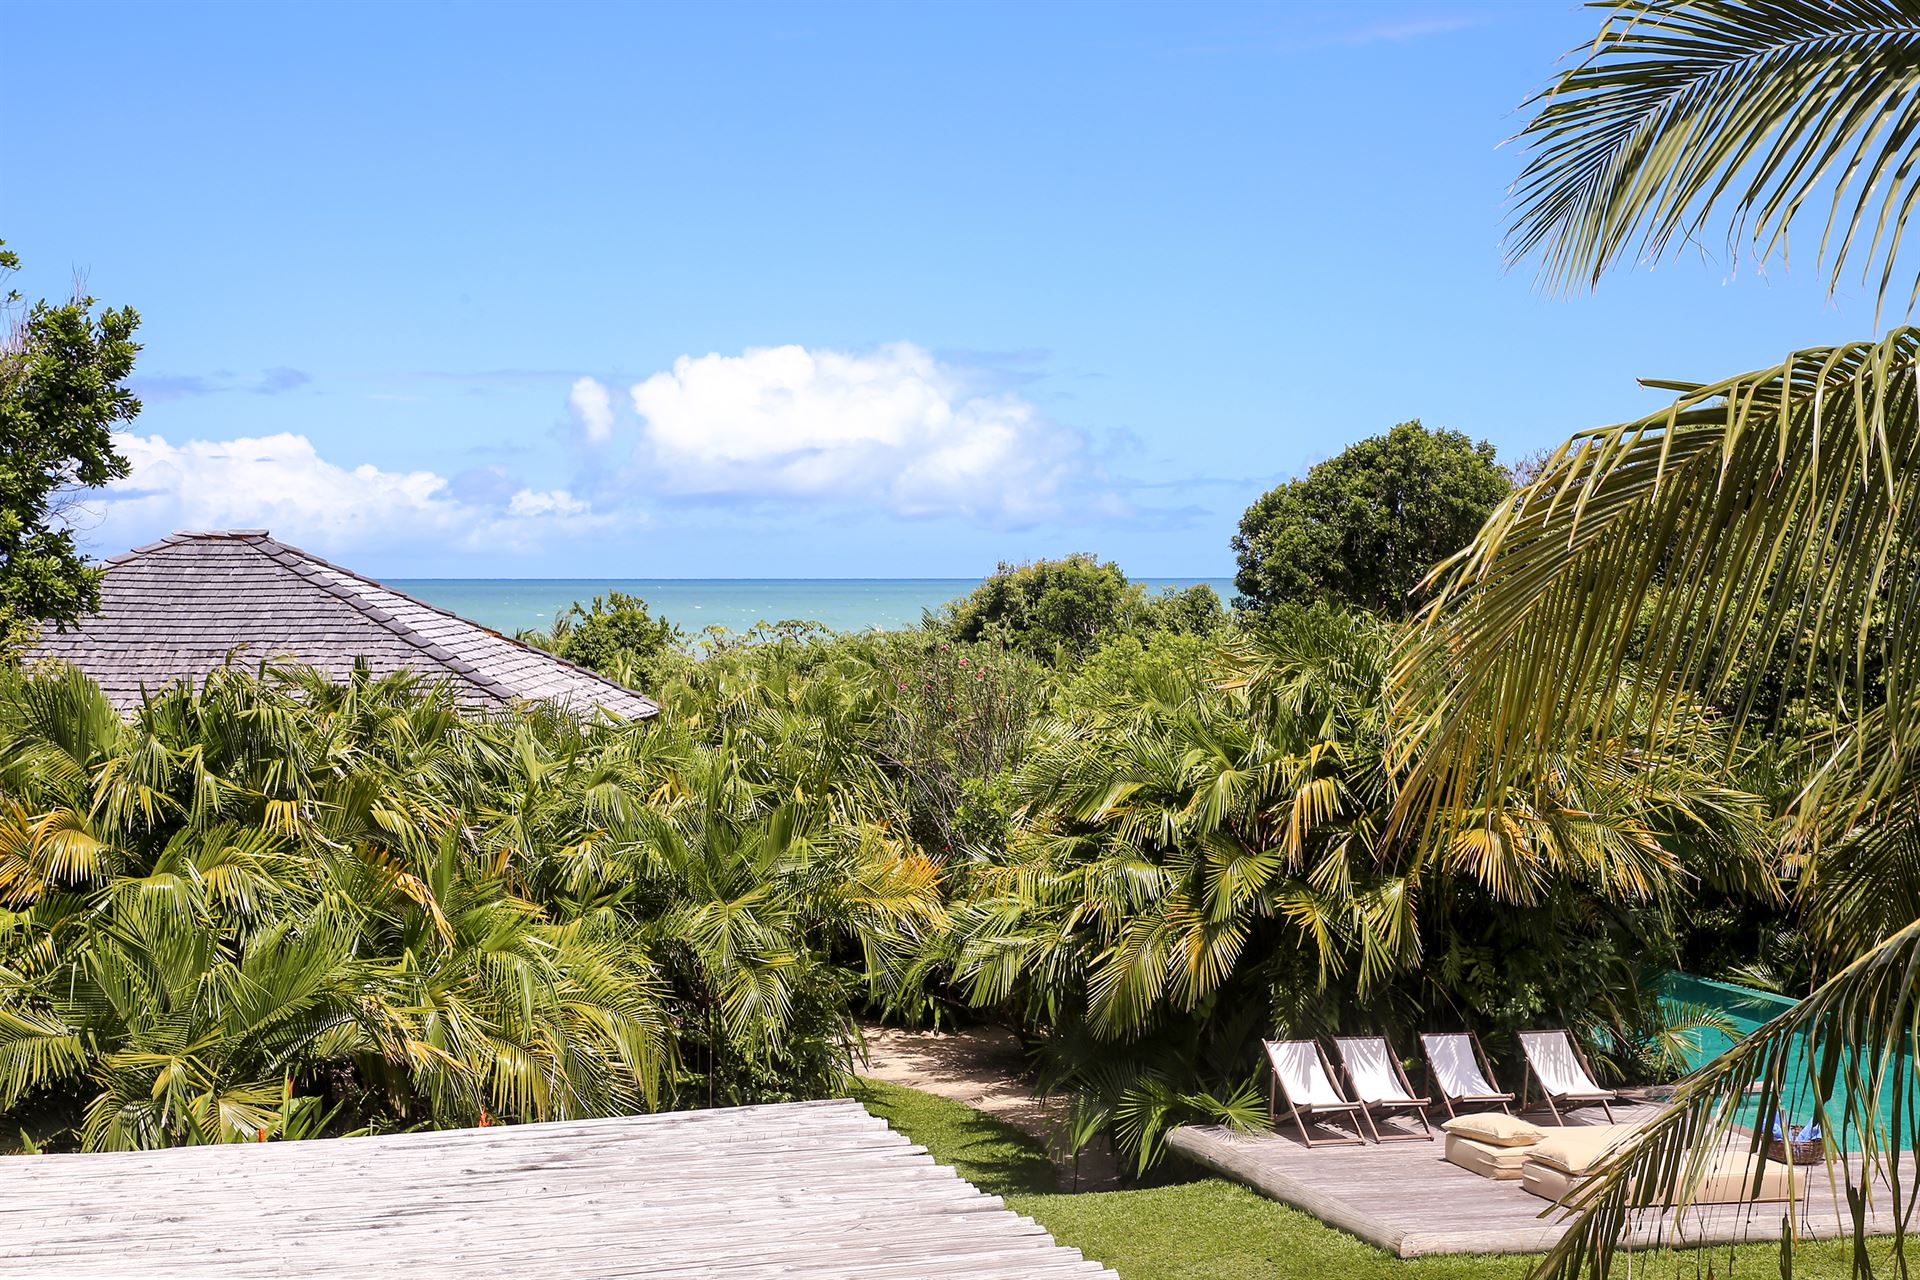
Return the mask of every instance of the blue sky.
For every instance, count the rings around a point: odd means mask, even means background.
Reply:
[[[1636,376],[1715,377],[1772,362],[1792,348],[1872,334],[1871,299],[1826,294],[1811,265],[1760,275],[1721,256],[1615,274],[1594,296],[1547,298],[1499,253],[1517,107],[1596,26],[1592,12],[1561,4],[1199,4],[14,6],[7,20],[6,146],[0,149],[0,235],[28,261],[16,288],[58,294],[78,272],[95,295],[144,314],[134,478],[94,503],[88,537],[102,555],[179,527],[256,526],[384,576],[973,576],[1004,560],[1092,549],[1142,577],[1226,574],[1238,513],[1264,489],[1405,417],[1458,428],[1514,456],[1655,407]]]

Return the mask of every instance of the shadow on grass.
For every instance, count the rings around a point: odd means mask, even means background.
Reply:
[[[963,1104],[902,1086],[864,1079],[857,1081],[852,1095],[873,1114],[887,1121],[895,1130],[926,1147],[937,1163],[949,1166],[984,1193],[1003,1196],[1051,1193],[1058,1190],[1058,1174],[1039,1141],[1007,1123]]]

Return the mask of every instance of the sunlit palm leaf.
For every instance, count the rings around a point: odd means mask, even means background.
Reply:
[[[1777,366],[1686,391],[1668,411],[1575,438],[1554,457],[1535,484],[1507,499],[1450,569],[1434,602],[1404,640],[1395,669],[1398,758],[1413,771],[1397,815],[1421,827],[1456,825],[1478,794],[1499,793],[1551,761],[1609,738],[1642,747],[1699,715],[1692,692],[1724,692],[1744,661],[1790,660],[1805,669],[1829,662],[1857,730],[1830,743],[1799,813],[1843,830],[1871,802],[1900,792],[1908,779],[1920,708],[1920,558],[1908,552],[1920,521],[1920,421],[1914,400],[1920,331],[1900,329],[1881,342],[1799,351]],[[1885,685],[1862,721],[1872,671]],[[1809,635],[1840,642],[1840,655],[1803,642]]]
[[[1516,208],[1508,247],[1515,260],[1539,253],[1544,280],[1559,287],[1586,285],[1623,258],[1652,259],[1698,241],[1713,217],[1725,221],[1730,252],[1745,238],[1763,261],[1784,248],[1802,204],[1827,205],[1818,248],[1833,288],[1849,261],[1859,261],[1882,299],[1892,282],[1904,219],[1920,196],[1920,104],[1920,7],[1907,0],[1605,0],[1593,6],[1607,15],[1601,34],[1578,62],[1532,101],[1538,111],[1519,136],[1529,155],[1514,192]]]

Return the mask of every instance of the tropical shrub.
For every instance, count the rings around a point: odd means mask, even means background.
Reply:
[[[1583,1028],[1629,1069],[1649,1031],[1646,960],[1672,952],[1671,910],[1694,877],[1769,892],[1766,870],[1749,865],[1761,808],[1701,765],[1718,750],[1709,712],[1650,750],[1619,738],[1474,798],[1478,819],[1448,847],[1412,846],[1383,859],[1398,788],[1386,709],[1392,630],[1371,616],[1282,608],[1228,652],[1204,657],[1168,641],[1094,659],[1038,725],[1015,776],[1022,820],[1004,857],[976,867],[953,909],[952,978],[975,1004],[1011,1015],[1041,1044],[1047,1084],[1077,1096],[1086,1132],[1105,1127],[1145,1166],[1171,1124],[1200,1119],[1252,1125],[1265,1114],[1257,1041],[1264,1035],[1366,1029],[1401,1033],[1448,1023],[1504,1032],[1549,1017]]]
[[[524,630],[516,638],[633,688],[648,689],[666,675],[685,638],[679,628],[665,618],[654,619],[644,599],[615,590],[595,597],[589,606],[576,602],[557,617],[546,631]]]
[[[1218,628],[1225,620],[1221,602],[1206,584],[1150,595],[1110,561],[1103,562],[1084,552],[1054,560],[1038,560],[1018,565],[1003,563],[969,595],[948,604],[934,622],[959,642],[989,641],[1015,647],[1057,666],[1082,659],[1115,635],[1167,630],[1200,635]]]
[[[933,869],[884,831],[840,823],[773,760],[709,749],[666,726],[606,726],[537,707],[487,717],[460,711],[445,690],[362,675],[336,686],[303,669],[226,670],[197,690],[170,688],[123,723],[92,683],[71,670],[5,677],[0,696],[0,1114],[37,1142],[110,1149],[401,1126],[551,1118],[828,1093],[843,1087],[853,1032],[846,991],[938,911]]]

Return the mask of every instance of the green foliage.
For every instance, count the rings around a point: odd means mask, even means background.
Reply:
[[[1060,559],[1001,565],[968,596],[947,605],[938,621],[959,642],[991,641],[1009,645],[1054,663],[1064,663],[1083,658],[1112,635],[1167,630],[1188,634],[1206,634],[1224,622],[1224,611],[1213,589],[1202,584],[1149,597],[1141,585],[1133,582],[1112,562],[1102,562],[1085,552]]]
[[[1527,104],[1538,109],[1520,135],[1529,159],[1514,188],[1516,208],[1508,246],[1511,261],[1540,253],[1544,282],[1567,289],[1594,284],[1611,265],[1700,246],[1716,213],[1725,219],[1728,251],[1736,257],[1744,236],[1761,263],[1787,250],[1790,227],[1808,199],[1827,210],[1816,248],[1832,291],[1849,262],[1858,261],[1883,303],[1893,280],[1902,223],[1917,197],[1905,120],[1920,75],[1913,6],[1903,0],[1600,0],[1606,18],[1597,36],[1569,54],[1577,64],[1558,75]]]
[[[634,689],[648,690],[669,670],[685,638],[681,630],[665,618],[653,619],[645,600],[616,590],[594,598],[588,607],[575,602],[545,631],[522,631],[517,638]]]
[[[1398,789],[1387,759],[1386,681],[1392,631],[1373,617],[1280,607],[1226,652],[1195,650],[1186,638],[1118,639],[1083,665],[1035,727],[1013,779],[1021,816],[1004,856],[974,866],[956,893],[950,963],[955,985],[973,1002],[1015,1020],[1041,1043],[1045,1081],[1078,1097],[1087,1127],[1106,1129],[1144,1166],[1155,1161],[1166,1129],[1196,1119],[1250,1126],[1264,1122],[1257,1041],[1265,1033],[1424,1028],[1446,1019],[1501,1032],[1549,1017],[1585,1028],[1598,1043],[1629,1042],[1645,1027],[1638,956],[1671,952],[1670,905],[1691,875],[1730,880],[1754,841],[1759,803],[1716,782],[1717,739],[1705,715],[1650,749],[1607,742],[1474,799],[1474,830],[1447,845],[1380,853]]]
[[[851,1045],[850,990],[940,917],[936,870],[883,827],[832,805],[783,751],[714,750],[669,727],[588,725],[537,707],[482,718],[459,713],[444,690],[364,676],[333,686],[307,670],[269,668],[257,675],[222,668],[199,690],[167,689],[124,724],[91,683],[73,671],[6,676],[0,684],[0,1115],[41,1143],[119,1149],[413,1125],[553,1118],[828,1094],[843,1087]]]
[[[1178,1122],[1264,1123],[1261,1034],[1467,1022],[1492,1035],[1547,1019],[1575,1024],[1626,1073],[1656,1069],[1644,1047],[1664,1033],[1636,1000],[1643,957],[1672,955],[1689,893],[1771,893],[1772,879],[1745,863],[1760,802],[1724,784],[1718,722],[1706,708],[1646,744],[1625,731],[1470,796],[1475,833],[1442,845],[1381,850],[1398,791],[1385,691],[1393,628],[1371,615],[1275,606],[1248,627],[1173,601],[1162,624],[1149,598],[1064,667],[1001,634],[968,643],[944,628],[845,636],[797,622],[708,635],[650,688],[667,713],[646,725],[584,725],[547,708],[465,717],[436,692],[364,677],[333,687],[302,671],[220,672],[202,691],[168,690],[125,726],[83,679],[42,675],[0,686],[0,1018],[0,1123],[56,1145],[128,1146],[521,1118],[815,1096],[843,1087],[856,1010],[935,1020],[971,1005],[1017,1027],[1037,1049],[1046,1085],[1070,1097],[1080,1138],[1104,1130],[1144,1168]],[[272,990],[282,1016],[258,1022],[231,991]]]
[[[1323,603],[1404,618],[1417,603],[1411,594],[1433,567],[1466,544],[1512,485],[1495,460],[1493,446],[1450,430],[1428,430],[1416,419],[1348,447],[1338,455],[1262,496],[1245,513],[1232,543],[1239,562],[1235,580],[1241,608],[1264,608],[1280,603]]]
[[[141,404],[126,387],[139,346],[131,340],[140,320],[131,308],[95,312],[91,296],[54,306],[43,300],[24,307],[19,293],[10,290],[0,302],[0,316],[11,330],[0,337],[0,627],[14,643],[37,622],[70,623],[98,606],[98,571],[88,566],[62,516],[62,501],[76,489],[100,486],[128,474],[128,462],[113,448],[113,429],[137,416]],[[0,246],[0,277],[19,268],[18,256]]]

